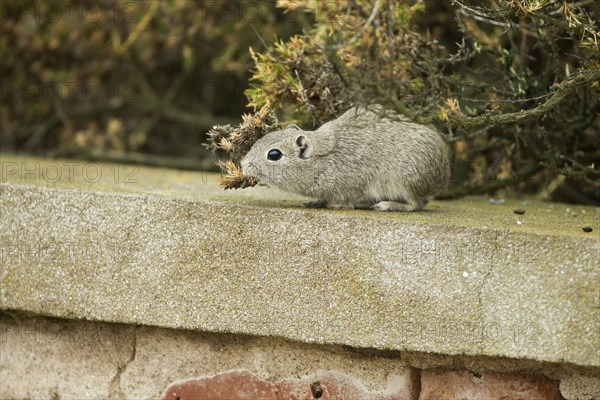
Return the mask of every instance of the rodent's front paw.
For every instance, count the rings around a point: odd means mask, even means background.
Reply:
[[[323,208],[327,207],[327,202],[324,200],[317,200],[315,201],[311,201],[305,202],[302,204],[306,207],[311,208]]]
[[[327,207],[328,209],[339,210],[350,210],[354,209],[354,206],[350,204],[328,204]]]
[[[317,200],[315,201],[309,201],[302,204],[305,206],[311,208],[326,208],[336,210],[349,210],[354,209],[354,206],[350,204],[330,204],[326,202],[328,201],[322,200]]]

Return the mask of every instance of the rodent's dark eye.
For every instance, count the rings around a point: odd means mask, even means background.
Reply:
[[[271,161],[277,161],[281,159],[283,155],[281,151],[278,149],[270,149],[267,155],[267,159]]]

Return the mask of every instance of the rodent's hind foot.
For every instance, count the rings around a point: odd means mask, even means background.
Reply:
[[[390,201],[381,201],[369,207],[373,210],[380,211],[403,212],[407,212],[418,211],[422,209],[424,204],[422,203],[411,203],[407,204],[398,202]]]
[[[324,200],[316,200],[314,201],[308,201],[303,203],[304,206],[310,208],[326,208],[327,206],[327,202]]]

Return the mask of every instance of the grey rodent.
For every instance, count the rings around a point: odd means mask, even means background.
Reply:
[[[380,211],[416,211],[422,209],[428,199],[442,191],[447,185],[450,175],[450,161],[448,145],[441,133],[431,127],[415,123],[397,114],[391,114],[392,118],[382,115],[383,109],[377,106],[375,112],[361,107],[350,109],[338,118],[323,125],[315,131],[304,131],[293,124],[280,131],[270,133],[259,139],[241,161],[243,174],[284,190],[319,200],[305,205],[333,208],[369,208]]]

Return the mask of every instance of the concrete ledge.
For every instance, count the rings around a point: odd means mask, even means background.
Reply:
[[[481,198],[457,202],[434,202],[425,213],[385,214],[360,211],[345,212],[301,209],[300,200],[262,187],[227,193],[217,188],[215,175],[146,168],[135,169],[134,180],[126,182],[124,174],[115,179],[114,171],[125,171],[121,165],[94,164],[93,170],[101,171],[101,178],[92,182],[89,164],[81,162],[71,172],[65,162],[3,155],[0,189],[0,239],[2,255],[0,307],[62,317],[196,330],[282,337],[307,343],[338,344],[371,349],[482,357],[498,357],[599,369],[600,305],[599,295],[600,213],[592,207],[513,202],[493,206]],[[512,214],[515,207],[527,209],[526,215]],[[594,232],[583,233],[581,226],[592,225]],[[52,172],[48,164],[62,173],[59,179]]]

